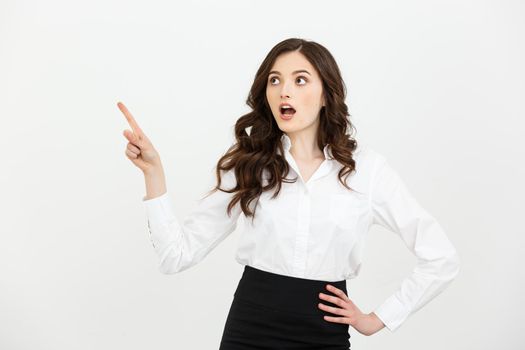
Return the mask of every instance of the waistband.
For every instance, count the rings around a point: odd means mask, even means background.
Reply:
[[[268,307],[272,309],[307,315],[325,315],[336,316],[318,308],[318,304],[321,303],[329,306],[340,307],[330,302],[319,297],[320,292],[330,295],[337,296],[325,288],[329,284],[343,291],[347,294],[346,284],[346,280],[332,282],[300,278],[273,273],[245,265],[244,271],[234,295],[236,299]]]

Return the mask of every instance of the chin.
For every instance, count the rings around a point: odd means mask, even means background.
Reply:
[[[293,127],[288,125],[282,126],[283,125],[279,126],[280,130],[288,134],[290,134],[298,131],[302,129],[303,128]]]
[[[281,131],[282,130],[284,132],[293,131],[297,129],[297,126],[294,126],[291,122],[293,121],[288,121],[280,120],[280,118],[279,118],[277,119],[276,120],[277,124]]]

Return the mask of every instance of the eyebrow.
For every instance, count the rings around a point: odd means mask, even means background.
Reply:
[[[307,70],[301,69],[303,70],[297,70],[291,73],[294,74],[302,73],[306,73],[310,75],[311,75]],[[273,73],[278,74],[276,75],[280,75],[280,72],[276,71],[272,71],[268,73],[270,74],[269,75]]]

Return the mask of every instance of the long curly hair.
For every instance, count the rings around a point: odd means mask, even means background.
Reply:
[[[246,217],[255,216],[255,210],[251,211],[250,204],[256,199],[255,207],[262,192],[277,188],[272,198],[276,197],[280,191],[282,181],[295,182],[297,178],[292,181],[286,181],[285,178],[289,171],[289,166],[285,158],[281,138],[283,134],[275,120],[266,97],[266,90],[269,73],[277,57],[285,52],[300,51],[316,69],[322,80],[325,106],[321,108],[319,129],[317,135],[317,144],[321,150],[329,143],[332,155],[342,166],[338,174],[339,180],[347,189],[352,190],[346,183],[346,178],[355,168],[353,153],[357,146],[357,141],[352,137],[355,127],[347,117],[350,116],[345,100],[346,88],[336,61],[325,47],[315,42],[297,38],[290,38],[280,42],[271,49],[257,71],[246,102],[252,111],[242,116],[236,121],[234,129],[236,141],[218,161],[216,168],[217,184],[206,196],[218,190],[234,194],[227,208],[227,215],[231,215],[232,208],[239,202],[242,210]],[[233,167],[237,185],[230,189],[221,189],[221,171],[230,171]],[[268,183],[264,185],[263,174],[266,170]]]

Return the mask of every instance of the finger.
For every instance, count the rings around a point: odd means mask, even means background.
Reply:
[[[338,297],[329,295],[328,294],[320,293],[319,296],[322,299],[330,302],[333,304],[343,307],[345,307],[346,303],[346,302]]]
[[[347,310],[341,308],[329,306],[325,304],[321,303],[318,303],[318,307],[322,310],[338,315],[347,315]]]
[[[124,104],[120,102],[116,103],[123,114],[124,114],[129,124],[133,130],[133,132],[139,136],[139,138],[143,134],[142,130],[138,125],[138,124],[132,115]]]
[[[326,287],[329,291],[335,294],[345,301],[347,302],[351,302],[351,301],[345,293],[341,290],[332,285],[328,284]]]
[[[138,158],[137,157],[137,155],[130,151],[131,150],[126,149],[126,152],[125,152],[128,157],[134,159]]]
[[[124,130],[123,135],[127,138],[129,142],[135,145],[140,146],[141,140],[136,134],[129,130]]]
[[[127,146],[128,149],[132,152],[136,154],[138,154],[142,151],[140,149],[131,143],[128,143]]]
[[[139,152],[129,149],[127,149],[128,151],[137,156],[140,155],[140,150]]]
[[[345,317],[338,317],[326,316],[325,314],[324,319],[327,321],[337,323],[350,324],[350,319]]]

